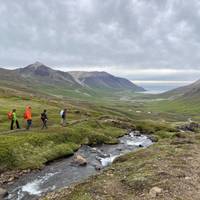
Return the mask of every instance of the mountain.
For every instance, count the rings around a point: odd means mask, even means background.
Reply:
[[[51,68],[39,62],[36,62],[36,63],[29,65],[28,66],[24,68],[16,69],[15,72],[22,77],[26,79],[31,80],[31,82],[35,82],[37,83],[49,85],[53,85],[57,84],[71,86],[80,86],[69,73],[51,69]]]
[[[93,89],[100,89],[119,90],[132,90],[136,92],[144,91],[144,89],[134,84],[130,81],[124,78],[116,77],[108,73],[104,72],[89,72],[73,71],[68,73],[71,74],[77,82],[84,86],[86,86]]]
[[[14,70],[9,70],[0,68],[0,88],[4,87],[22,91],[39,92],[39,93],[48,94],[59,96],[76,97],[92,96],[99,97],[106,95],[111,96],[115,93],[122,93],[127,91],[132,92],[144,91],[144,89],[134,84],[130,81],[126,79],[117,77],[114,76],[105,72],[65,72],[53,69],[39,62],[37,62],[27,66],[23,68],[19,68]]]
[[[187,99],[197,98],[200,97],[200,80],[197,81],[189,85],[180,87],[164,93],[161,95],[164,96],[170,97],[174,99],[182,98]]]

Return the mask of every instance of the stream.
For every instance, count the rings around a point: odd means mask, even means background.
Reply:
[[[21,177],[12,184],[7,186],[8,193],[9,195],[4,199],[9,200],[34,200],[47,193],[70,185],[78,182],[83,181],[92,175],[99,173],[97,169],[102,169],[112,164],[115,158],[135,150],[142,147],[146,147],[151,146],[152,142],[147,136],[143,135],[139,135],[137,131],[136,131],[119,138],[119,144],[111,145],[105,144],[93,147],[88,146],[84,144],[76,153],[76,155],[80,155],[87,159],[88,164],[85,166],[79,166],[74,163],[74,155],[70,157],[55,161],[51,163],[39,171],[32,172],[28,174]]]

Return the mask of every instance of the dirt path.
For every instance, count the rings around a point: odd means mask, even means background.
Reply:
[[[20,128],[22,129],[16,129],[12,130],[2,131],[1,130],[0,135],[6,135],[15,133],[19,133],[29,131],[25,128]],[[73,120],[68,123],[67,126],[73,126],[86,121],[90,118],[85,118],[83,119],[77,120]],[[42,131],[40,127],[34,127],[36,128],[31,128],[30,131]],[[56,124],[49,126],[49,130],[51,128],[60,127],[58,128],[62,127],[58,124]]]

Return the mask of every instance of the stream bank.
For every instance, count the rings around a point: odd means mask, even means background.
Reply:
[[[63,187],[69,186],[74,183],[79,183],[77,182],[83,181],[89,177],[98,173],[98,171],[108,166],[113,162],[115,158],[135,150],[142,147],[147,147],[151,145],[152,141],[146,136],[138,134],[138,132],[132,132],[118,139],[120,144],[110,145],[105,144],[93,147],[88,146],[84,144],[76,153],[76,155],[80,155],[86,159],[88,164],[85,166],[80,166],[74,163],[74,159],[75,155],[64,159],[53,162],[40,171],[36,172],[32,172],[28,174],[21,177],[12,184],[7,187],[8,193],[9,195],[4,199],[9,200],[35,200],[49,192],[59,189]]]

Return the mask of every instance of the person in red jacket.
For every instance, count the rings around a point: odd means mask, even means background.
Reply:
[[[32,125],[32,114],[31,107],[29,106],[27,106],[24,114],[24,120],[25,118],[27,122],[27,126],[26,129],[29,130]]]

